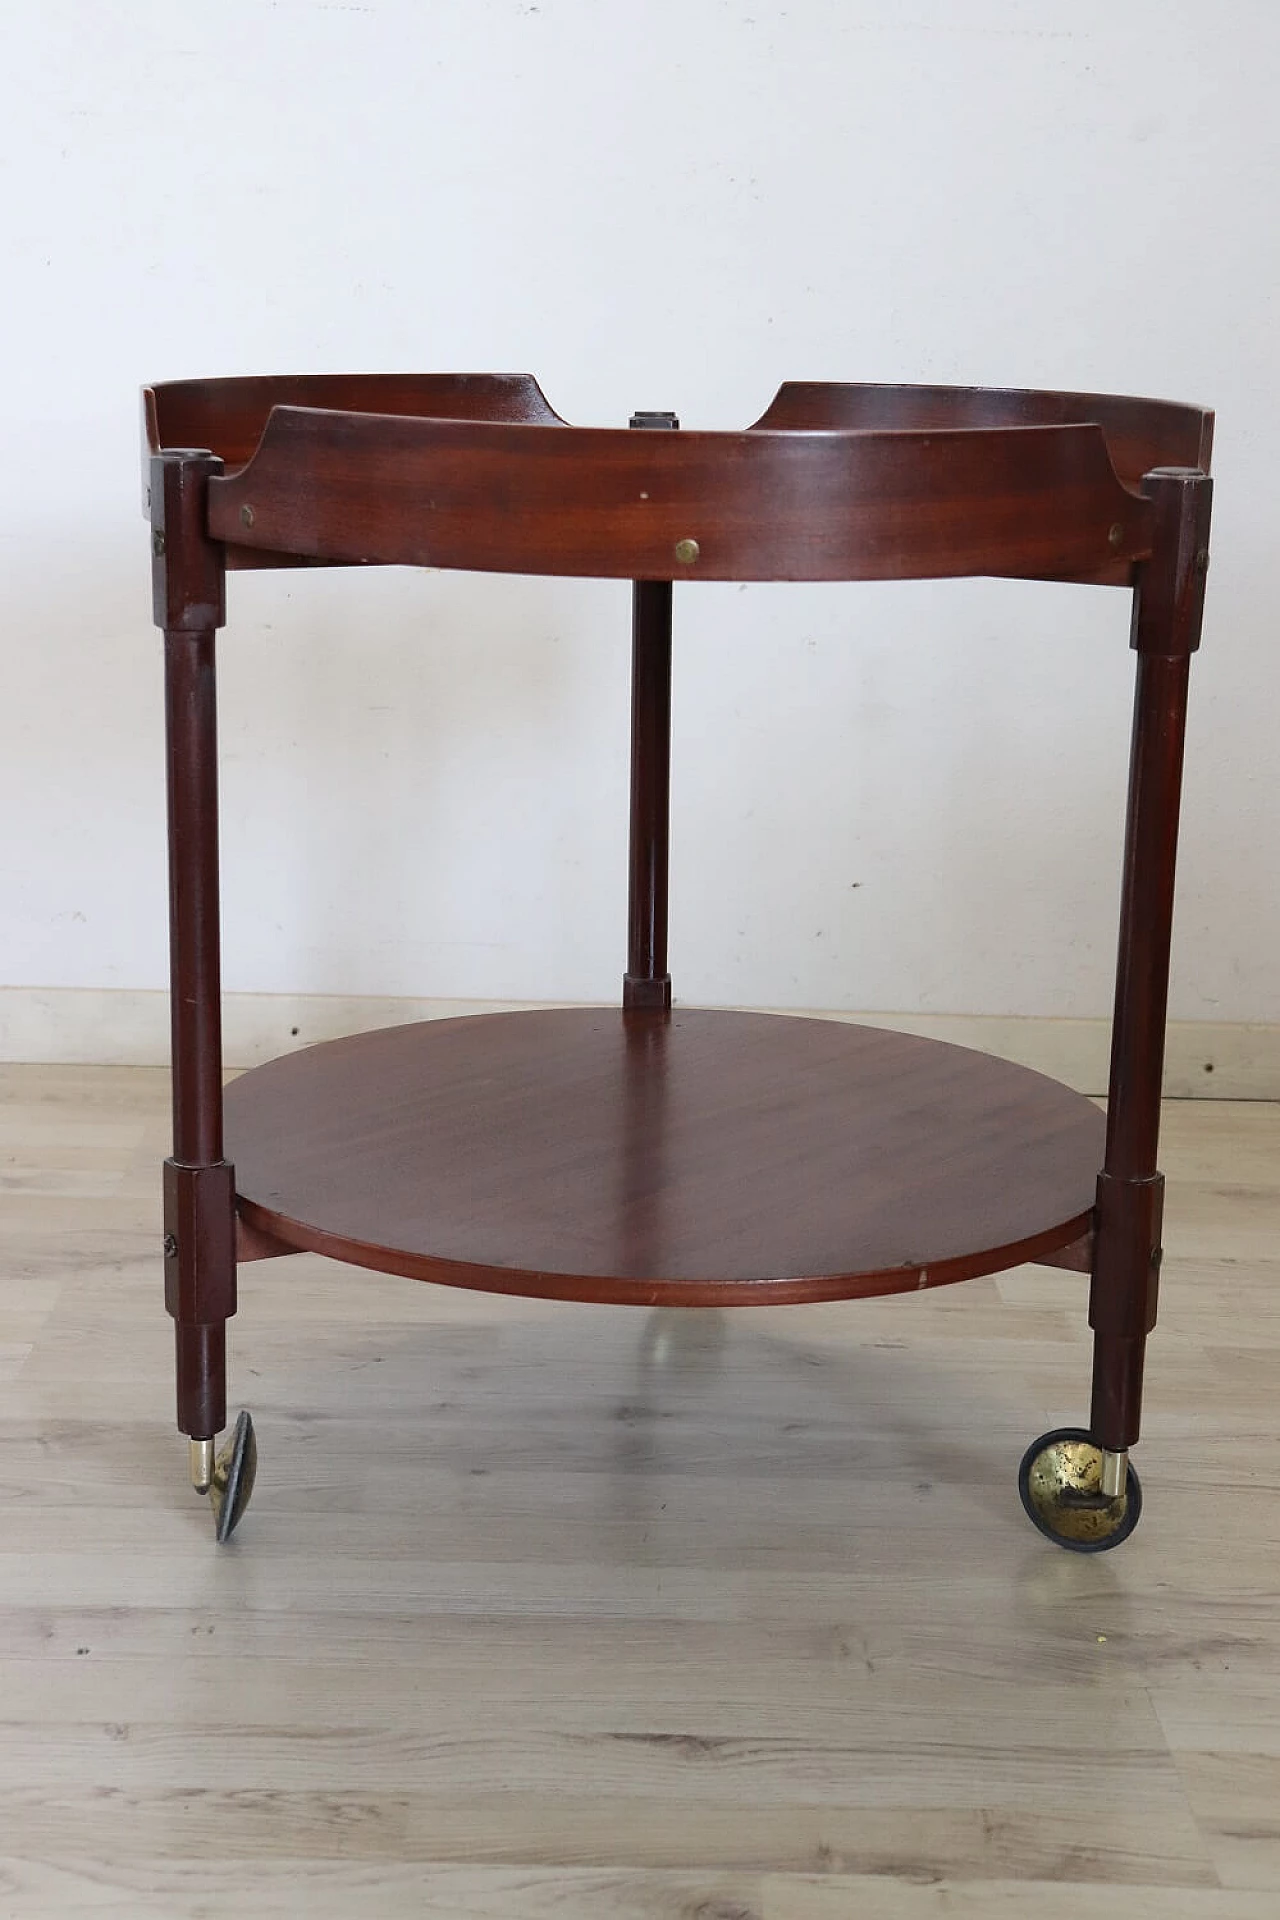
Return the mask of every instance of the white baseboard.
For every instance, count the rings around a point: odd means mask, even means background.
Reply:
[[[9,988],[0,988],[0,1062],[165,1066],[169,1062],[168,995],[154,990]],[[461,1000],[230,993],[224,999],[224,1052],[228,1068],[245,1068],[306,1045],[381,1026],[507,1009],[516,1003]],[[1042,1071],[1087,1094],[1106,1092],[1110,1024],[1103,1020],[877,1013],[819,1014],[819,1016],[898,1029],[976,1048]],[[1165,1093],[1172,1098],[1280,1099],[1280,1024],[1173,1022],[1167,1035]]]

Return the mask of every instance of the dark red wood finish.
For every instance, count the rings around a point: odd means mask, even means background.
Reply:
[[[285,406],[274,409],[249,464],[210,487],[209,528],[218,539],[321,558],[493,571],[638,579],[793,580],[897,579],[985,573],[1056,579],[1102,577],[1150,552],[1151,507],[1117,480],[1097,425],[905,434],[846,432],[643,433],[355,414]]]
[[[1132,634],[1137,660],[1104,1172],[1099,1176],[1090,1319],[1095,1335],[1091,1430],[1101,1444],[1120,1451],[1138,1439],[1146,1337],[1156,1321],[1164,1182],[1157,1165],[1160,1106],[1182,768],[1190,658],[1199,641],[1207,567],[1212,482],[1203,474],[1161,468],[1146,477],[1156,516],[1154,555],[1141,572],[1134,602]]]
[[[223,1158],[219,913],[215,634],[225,617],[223,554],[206,533],[207,487],[222,463],[209,453],[165,451],[150,459],[149,505],[152,525],[154,619],[164,632],[170,911],[173,1155],[164,1168],[165,1302],[175,1321],[178,1426],[192,1437],[211,1438],[225,1426],[225,1320],[236,1311],[235,1174]]]
[[[1093,1438],[1116,1451],[1137,1438],[1145,1339],[1154,1321],[1163,1183],[1157,1169],[1159,1101],[1189,655],[1198,643],[1207,554],[1212,416],[1198,409],[1108,396],[790,383],[744,434],[622,433],[567,429],[525,376],[365,376],[171,384],[147,395],[158,617],[167,639],[176,1152],[166,1171],[167,1297],[179,1327],[179,1424],[201,1438],[223,1422],[223,1326],[235,1303],[229,1212],[238,1192],[239,1258],[262,1258],[303,1246],[424,1279],[565,1297],[698,1304],[835,1297],[937,1283],[1037,1258],[1092,1271]],[[675,579],[884,579],[983,573],[1135,584],[1133,639],[1138,658],[1108,1121],[1053,1082],[961,1050],[831,1023],[665,1011],[671,583]],[[239,1081],[226,1097],[239,1174],[222,1153],[213,652],[225,567],[372,562],[631,578],[635,582],[628,1012],[498,1016],[363,1036],[274,1062]]]
[[[1093,1103],[1041,1075],[979,1053],[874,1028],[785,1016],[677,1009],[671,1013],[576,1009],[439,1020],[315,1046],[256,1069],[227,1088],[228,1142],[239,1169],[241,1214],[271,1238],[410,1277],[508,1292],[640,1304],[725,1305],[836,1298],[941,1284],[1000,1268],[1074,1242],[1089,1226],[1105,1121]]]
[[[165,447],[206,448],[219,455],[227,469],[244,465],[255,451],[273,407],[281,405],[510,423],[562,424],[532,376],[480,374],[367,374],[274,376],[169,382],[143,390],[143,440],[147,454]],[[226,565],[231,570],[347,564],[335,557],[268,552],[229,541],[225,548]]]
[[[755,426],[755,430],[956,431],[1096,424],[1103,429],[1112,466],[1124,486],[1141,490],[1146,473],[1164,467],[1209,471],[1215,415],[1204,408],[1146,398],[1033,390],[810,382],[785,382]],[[1132,585],[1132,567],[1124,557],[1088,576],[1102,584]]]
[[[206,447],[219,455],[228,469],[245,464],[255,451],[273,407],[286,405],[354,412],[514,423],[563,424],[531,376],[482,374],[392,374],[271,376],[166,382],[143,390],[143,433],[149,453],[168,447]]]
[[[629,836],[628,960],[623,982],[623,1006],[630,1008],[671,1007],[672,991],[667,955],[669,875],[669,815],[672,637],[672,584],[665,581],[638,581],[633,584],[630,831]],[[632,415],[633,430],[679,430],[676,414],[649,412]]]
[[[1112,466],[1125,485],[1139,489],[1147,472],[1163,466],[1209,470],[1215,416],[1203,408],[1143,398],[1030,390],[807,382],[785,382],[754,429],[893,431],[988,430],[1034,426],[1062,426],[1095,423],[1103,429]]]

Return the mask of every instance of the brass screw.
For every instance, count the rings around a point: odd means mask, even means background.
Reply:
[[[1124,528],[1119,522],[1111,525],[1108,535],[1109,544],[1113,550],[1118,549],[1122,544],[1124,537]]]
[[[240,522],[247,528],[254,526],[255,516],[252,506],[247,503],[240,507]]]
[[[675,543],[674,551],[676,559],[683,564],[692,564],[698,559],[700,550],[698,542],[690,538],[682,538]]]
[[[1207,572],[1210,558],[1208,547],[1202,547],[1194,554],[1194,566],[1197,573],[1203,574]]]
[[[165,533],[157,528],[152,535],[152,543],[153,555],[157,558],[163,557],[165,553]]]

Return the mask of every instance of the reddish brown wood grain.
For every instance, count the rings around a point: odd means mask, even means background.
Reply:
[[[704,1011],[626,1013],[602,1009],[492,1015],[425,1023],[321,1045],[254,1069],[227,1089],[227,1130],[244,1220],[276,1240],[423,1280],[550,1297],[698,1305],[834,1298],[942,1283],[1005,1267],[1075,1241],[1089,1228],[1105,1122],[1091,1102],[1028,1070],[963,1049],[875,1029],[801,1018]]]
[[[1158,1168],[1161,1087],[1190,660],[1200,642],[1213,484],[1206,474],[1160,468],[1145,479],[1154,504],[1156,551],[1140,573],[1130,631],[1137,658],[1104,1170],[1099,1178],[1090,1308],[1095,1344],[1091,1429],[1105,1446],[1122,1451],[1139,1438],[1146,1338],[1156,1323],[1164,1184]]]
[[[261,376],[165,382],[143,390],[144,437],[151,452],[167,447],[197,447],[217,453],[228,467],[240,466],[253,454],[273,407],[283,405],[416,416],[555,424],[559,421],[533,376],[521,374],[390,374]]]
[[[210,487],[209,530],[218,539],[319,557],[476,570],[640,579],[787,580],[897,579],[986,573],[1051,578],[1086,576],[1149,551],[1150,505],[1117,481],[1099,426],[892,434],[777,432],[651,434],[435,420],[277,407],[249,464]]]
[[[917,431],[1098,424],[1103,430],[1112,464],[1123,483],[1136,489],[1147,472],[1161,465],[1209,470],[1214,422],[1212,411],[1178,403],[1135,397],[1034,390],[812,382],[787,382],[754,426],[758,429]]]
[[[236,1310],[234,1170],[223,1159],[215,634],[224,617],[224,554],[205,532],[208,477],[221,466],[215,455],[166,451],[149,458],[149,505],[152,524],[153,617],[164,632],[170,931],[170,1002],[173,1079],[173,1152],[164,1173],[165,1303],[174,1319],[178,1426],[190,1436],[209,1438],[225,1425],[225,1322]]]
[[[169,382],[142,389],[143,458],[163,448],[203,448],[215,452],[229,468],[239,466],[251,458],[274,406],[292,405],[432,417],[560,424],[534,377],[523,374],[390,374],[251,376]],[[336,558],[244,547],[233,539],[225,544],[226,567],[233,570],[348,564]]]
[[[173,384],[145,396],[157,609],[169,652],[170,830],[175,1017],[175,1146],[166,1250],[179,1334],[179,1424],[204,1436],[223,1408],[223,1315],[234,1310],[230,1164],[221,1157],[212,650],[225,565],[388,563],[634,579],[638,587],[628,998],[647,1010],[511,1015],[396,1029],[292,1055],[246,1076],[226,1098],[242,1259],[309,1247],[350,1262],[463,1286],[582,1299],[702,1305],[831,1298],[943,1283],[1039,1258],[1091,1272],[1095,1441],[1120,1452],[1138,1437],[1145,1338],[1155,1321],[1162,1183],[1155,1161],[1188,659],[1198,644],[1208,546],[1212,414],[1163,402],[1093,395],[791,383],[745,433],[626,433],[566,428],[527,376],[330,376]],[[648,1010],[665,996],[665,840],[670,581],[895,579],[979,573],[1134,585],[1137,681],[1108,1131],[1095,1108],[1057,1084],[986,1056],[881,1031],[778,1017]]]

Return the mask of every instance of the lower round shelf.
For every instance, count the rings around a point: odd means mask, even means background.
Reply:
[[[788,1016],[679,1009],[671,1014],[578,1009],[464,1017],[378,1031],[290,1054],[244,1075],[227,1089],[227,1148],[245,1221],[289,1246],[420,1279],[497,1291],[642,1304],[721,1305],[838,1298],[939,1284],[1010,1266],[1065,1245],[1088,1230],[1103,1147],[1103,1116],[1087,1099],[1036,1073],[967,1049],[873,1028]]]

